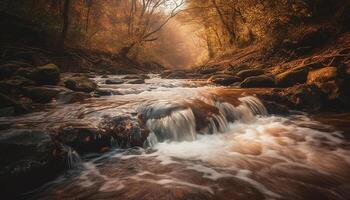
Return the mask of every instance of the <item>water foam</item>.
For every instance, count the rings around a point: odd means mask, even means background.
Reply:
[[[213,107],[204,106],[200,112],[206,113],[211,111],[205,109],[211,109],[215,108],[220,112],[216,113],[212,113],[207,116],[207,124],[204,124],[205,127],[200,130],[195,126],[199,123],[205,123],[196,118],[191,108],[182,108],[180,104],[172,104],[161,102],[155,105],[150,106],[146,106],[146,108],[140,109],[144,114],[146,119],[148,119],[146,125],[152,132],[148,139],[148,145],[153,146],[155,142],[168,140],[169,141],[192,141],[196,140],[198,132],[202,134],[213,134],[226,132],[229,128],[229,122],[239,121],[247,123],[254,122],[259,115],[268,115],[267,110],[257,97],[250,96],[239,98],[242,104],[236,107],[226,102],[221,102],[210,99],[202,99],[206,104]]]

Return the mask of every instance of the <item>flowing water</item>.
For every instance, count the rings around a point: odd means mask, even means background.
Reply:
[[[145,118],[147,127],[151,132],[143,148],[115,149],[103,154],[90,154],[77,158],[76,153],[71,152],[70,164],[74,168],[52,182],[25,196],[32,199],[125,199],[129,200],[150,199],[188,199],[192,200],[217,199],[255,200],[262,199],[315,200],[328,199],[343,200],[350,199],[350,147],[346,134],[337,128],[317,121],[323,116],[312,117],[304,113],[295,112],[287,116],[270,115],[259,99],[255,97],[254,93],[267,91],[218,88],[199,81],[171,80],[163,80],[155,77],[140,85],[104,85],[101,78],[96,79],[102,88],[113,90],[117,95],[89,100],[80,104],[66,105],[52,104],[42,111],[19,118],[5,120],[15,122],[17,126],[54,127],[64,123],[83,123],[95,126],[103,115],[140,114]]]

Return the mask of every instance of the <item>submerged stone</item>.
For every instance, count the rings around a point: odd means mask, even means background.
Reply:
[[[61,154],[59,149],[50,137],[49,133],[39,130],[8,130],[10,131],[5,131],[0,134],[0,155],[1,159],[0,164],[0,183],[2,198],[6,199],[7,196],[13,198],[14,198],[22,192],[35,188],[55,177],[64,167],[64,163],[63,154]]]

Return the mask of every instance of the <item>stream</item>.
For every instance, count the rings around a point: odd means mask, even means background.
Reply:
[[[99,77],[94,79],[102,89],[112,91],[116,95],[90,99],[82,103],[63,105],[58,101],[44,107],[40,111],[19,117],[6,119],[6,123],[12,123],[16,128],[31,127],[51,129],[66,124],[87,124],[91,126],[97,126],[103,116],[129,115],[134,117],[141,113],[146,120],[146,126],[151,131],[143,147],[120,149],[117,145],[108,152],[88,154],[80,156],[74,152],[70,154],[71,169],[53,181],[23,196],[26,199],[124,199],[128,200],[153,199],[186,199],[190,200],[221,199],[250,200],[271,199],[302,200],[345,200],[350,198],[350,156],[349,133],[344,128],[350,120],[349,115],[315,115],[294,111],[288,116],[271,115],[258,98],[253,94],[267,91],[263,89],[241,89],[214,86],[202,81],[160,79],[155,74],[150,79],[146,79],[146,84],[132,84],[110,85],[104,84],[105,79]],[[334,122],[347,119],[342,126]]]

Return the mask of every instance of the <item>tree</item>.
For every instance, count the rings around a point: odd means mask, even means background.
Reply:
[[[69,18],[70,0],[66,0],[64,1],[62,17],[63,19],[63,23],[61,35],[60,42],[59,46],[60,50],[63,50],[65,46],[65,42],[67,35],[69,27],[69,22],[70,24]]]
[[[184,5],[185,1],[183,0],[143,0],[139,2],[135,0],[132,0],[130,7],[128,31],[129,35],[129,43],[127,46],[122,48],[119,54],[123,57],[127,57],[129,53],[133,47],[141,45],[146,42],[150,42],[154,41],[158,39],[156,35],[167,23],[179,13],[182,12],[180,8]]]
[[[88,32],[90,17],[91,8],[93,3],[93,0],[85,0],[86,5],[87,9],[86,20],[85,32],[87,33]]]

